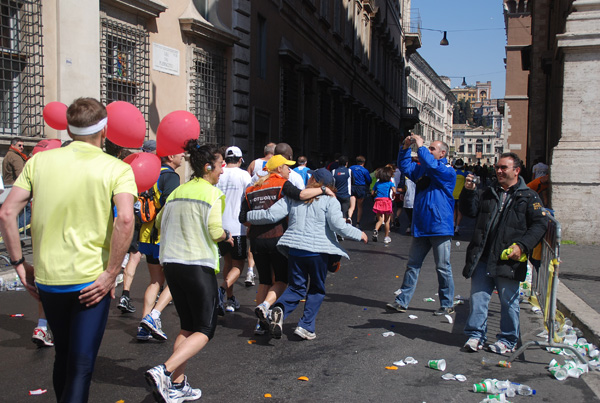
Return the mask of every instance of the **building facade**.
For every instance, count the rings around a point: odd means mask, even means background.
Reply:
[[[43,106],[53,100],[69,104],[79,96],[97,97],[106,104],[118,100],[130,102],[140,109],[147,122],[147,138],[154,138],[160,119],[174,110],[189,110],[199,119],[202,141],[221,145],[239,145],[248,160],[261,155],[266,142],[289,142],[297,155],[306,155],[315,166],[330,159],[337,152],[353,157],[361,153],[376,166],[393,161],[403,134],[418,122],[418,111],[406,107],[406,60],[420,45],[419,26],[411,22],[410,0],[267,0],[253,2],[246,0],[44,0],[12,1],[0,0],[3,15],[0,90],[0,148],[5,152],[12,137],[23,136],[28,150],[45,137],[67,139],[67,133],[45,126],[42,116]]]
[[[528,107],[529,103],[528,92],[529,72],[523,69],[522,62],[522,53],[527,51],[531,44],[531,14],[528,0],[503,0],[505,25],[507,38],[506,51],[506,62],[505,117],[506,126],[507,150],[516,153],[521,159],[525,160],[528,152]]]
[[[412,131],[423,137],[426,143],[430,143],[434,141],[442,141],[451,146],[452,140],[452,129],[453,105],[456,100],[449,87],[449,79],[438,76],[431,66],[417,52],[410,56],[408,65],[410,69],[407,78],[407,106],[416,108],[419,112],[419,122]]]
[[[453,143],[455,151],[454,159],[462,159],[465,163],[470,164],[492,165],[497,161],[505,146],[505,141],[501,132],[492,127],[471,127],[466,124],[455,124],[453,128]]]
[[[600,122],[597,105],[600,92],[600,1],[567,0],[563,1],[538,0],[529,3],[532,19],[532,46],[523,55],[523,66],[529,69],[530,78],[529,131],[529,143],[531,150],[527,157],[530,166],[535,158],[543,158],[550,166],[551,193],[550,202],[556,217],[561,224],[563,239],[574,241],[580,244],[598,244],[600,240],[600,212],[594,207],[600,197],[600,135],[598,129]],[[583,214],[572,214],[578,210]]]

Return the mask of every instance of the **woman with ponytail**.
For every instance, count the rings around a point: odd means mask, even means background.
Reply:
[[[221,241],[229,242],[233,247],[233,241],[229,232],[222,228],[222,216],[225,204],[224,194],[215,186],[222,172],[223,157],[215,146],[199,144],[198,140],[188,140],[185,148],[193,173],[191,180],[175,189],[168,198],[165,205],[157,217],[156,224],[161,230],[160,259],[181,324],[181,330],[175,341],[173,354],[166,362],[147,371],[145,376],[158,401],[173,401],[196,400],[201,397],[201,391],[190,386],[184,373],[187,361],[199,352],[214,335],[217,319],[217,282],[216,275],[219,271],[219,259],[217,243]]]

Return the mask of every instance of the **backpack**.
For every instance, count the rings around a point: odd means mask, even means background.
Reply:
[[[135,210],[136,215],[142,223],[146,223],[154,221],[161,207],[159,201],[162,192],[159,187],[160,176],[162,176],[163,172],[171,170],[171,168],[161,167],[161,174],[155,185],[148,190],[138,195],[138,199]]]
[[[138,195],[139,209],[135,212],[138,214],[138,218],[144,223],[153,221],[156,217],[159,210],[156,205],[154,201],[155,192],[154,186],[148,190]]]

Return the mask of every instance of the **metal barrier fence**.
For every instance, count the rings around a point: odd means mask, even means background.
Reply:
[[[30,232],[31,208],[30,203],[18,214],[18,224],[21,242],[31,239]],[[10,266],[10,259],[4,247],[4,239],[0,235],[0,258],[6,262],[5,266]],[[12,186],[6,185],[4,191],[0,195],[0,206],[3,204],[11,190]]]
[[[555,342],[556,328],[556,298],[557,294],[560,259],[561,227],[559,222],[552,216],[549,210],[545,209],[546,214],[549,218],[548,227],[542,242],[542,250],[541,263],[532,290],[537,298],[544,317],[544,323],[548,332],[548,337],[547,341],[529,341],[525,343],[509,357],[508,362],[511,362],[529,347],[533,346],[557,348],[569,350],[583,363],[587,363],[587,361],[574,346],[564,344]]]

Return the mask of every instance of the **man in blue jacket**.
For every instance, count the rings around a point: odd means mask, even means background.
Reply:
[[[401,290],[393,303],[387,304],[388,309],[405,313],[416,288],[419,273],[423,262],[430,249],[433,248],[439,286],[438,291],[441,306],[433,315],[454,314],[453,304],[454,286],[450,260],[451,238],[454,234],[453,220],[454,206],[453,190],[456,182],[456,172],[447,161],[448,145],[440,141],[434,141],[428,148],[424,146],[424,140],[418,135],[412,134],[404,140],[403,146],[398,155],[398,165],[403,173],[416,184],[412,230],[414,238],[410,250],[406,269]],[[411,143],[417,143],[419,164],[411,160]]]

